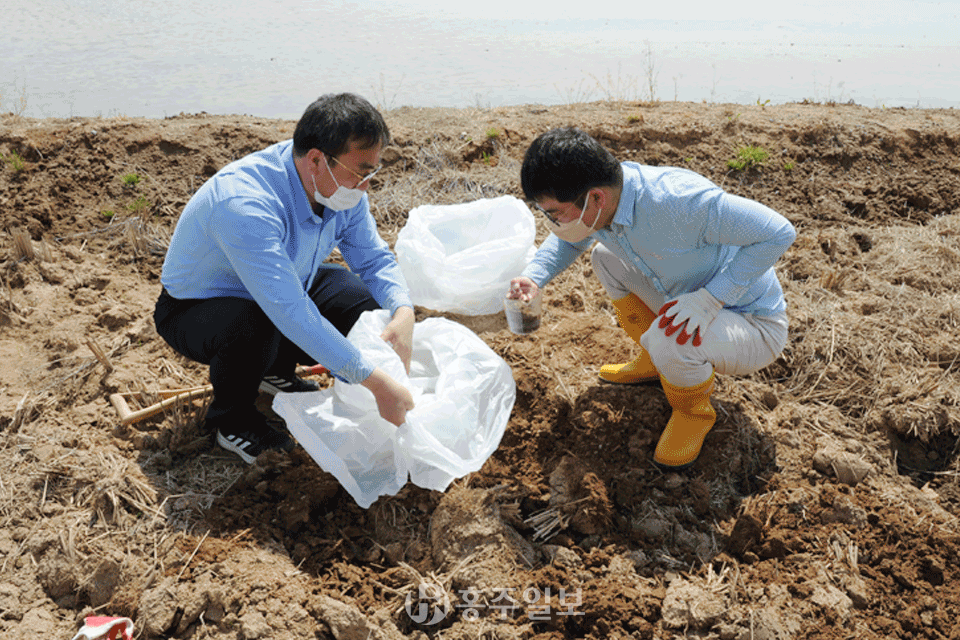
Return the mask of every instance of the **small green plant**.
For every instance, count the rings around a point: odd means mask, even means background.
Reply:
[[[769,152],[759,146],[754,146],[750,145],[741,147],[736,150],[736,157],[727,162],[727,166],[732,169],[740,171],[751,168],[761,168],[769,158]]]
[[[766,105],[770,103],[770,99],[765,100],[761,102],[760,98],[758,97],[757,101],[757,105],[761,107],[761,109],[764,109]]]
[[[110,220],[114,217],[115,213],[113,210],[104,210],[100,212],[101,219],[102,218],[106,220]]]
[[[489,153],[485,152],[481,152],[481,161],[485,164],[489,166],[492,162],[492,157]]]
[[[24,159],[16,151],[12,151],[9,156],[5,155],[4,154],[3,159],[6,163],[15,173],[24,170],[25,166]]]
[[[629,124],[633,124],[642,123],[643,119],[642,115],[635,114],[628,116],[627,120]]]
[[[141,181],[141,177],[136,173],[128,173],[122,176],[123,185],[130,186],[135,186]]]
[[[135,215],[142,216],[146,212],[150,205],[146,198],[143,196],[139,196],[134,201],[127,205],[128,210]]]
[[[788,161],[784,163],[783,168],[784,171],[792,171],[795,167],[795,162],[791,161]]]
[[[499,130],[495,127],[491,127],[486,131],[486,135],[487,139],[492,140],[498,138],[500,134]]]

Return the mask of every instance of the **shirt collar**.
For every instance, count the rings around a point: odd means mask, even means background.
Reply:
[[[623,183],[617,208],[612,223],[625,227],[631,227],[634,221],[635,205],[638,195],[642,189],[642,183],[640,178],[639,165],[625,162],[621,164],[623,175]]]
[[[287,148],[283,151],[283,161],[289,177],[291,190],[293,194],[294,201],[295,215],[298,222],[305,222],[309,221],[315,224],[323,224],[324,220],[322,215],[316,215],[313,208],[313,204],[310,200],[303,186],[293,158],[293,144],[291,139],[288,144]]]

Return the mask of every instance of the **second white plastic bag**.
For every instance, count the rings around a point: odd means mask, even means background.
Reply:
[[[407,222],[398,234],[395,251],[414,304],[435,310],[470,315],[481,315],[502,312],[503,298],[511,279],[519,275],[535,255],[535,221],[528,207],[513,195],[453,205],[422,205],[410,211]]]
[[[516,391],[512,372],[506,362],[465,326],[442,318],[429,318],[415,324],[411,372],[407,375],[397,354],[379,337],[390,318],[386,310],[364,312],[347,337],[361,352],[411,391],[416,406],[399,429],[380,417],[373,394],[361,385],[336,381],[332,388],[309,393],[278,393],[272,407],[285,420],[292,435],[324,470],[334,475],[362,508],[367,508],[381,495],[395,495],[408,480],[427,489],[444,491],[453,480],[479,469],[499,445],[515,401]]]

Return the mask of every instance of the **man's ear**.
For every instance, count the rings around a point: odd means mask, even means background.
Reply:
[[[308,151],[305,156],[308,161],[312,163],[318,163],[324,159],[325,155],[321,150],[314,148]]]
[[[593,199],[599,203],[599,196],[597,196],[597,188],[592,188],[587,191],[586,196],[587,208],[590,208],[593,203],[589,202]]]

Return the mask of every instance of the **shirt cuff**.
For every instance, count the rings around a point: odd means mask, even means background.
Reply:
[[[552,279],[552,275],[543,267],[535,263],[531,263],[520,274],[521,277],[527,277],[537,284],[538,288],[542,288]]]
[[[398,295],[393,295],[388,298],[382,306],[390,311],[391,318],[396,312],[398,308],[405,306],[410,307],[411,309],[415,308],[411,298],[408,294],[402,294]]]
[[[375,368],[364,359],[362,355],[358,355],[336,371],[329,371],[336,379],[349,384],[357,384],[362,382],[368,378],[373,372]]]

